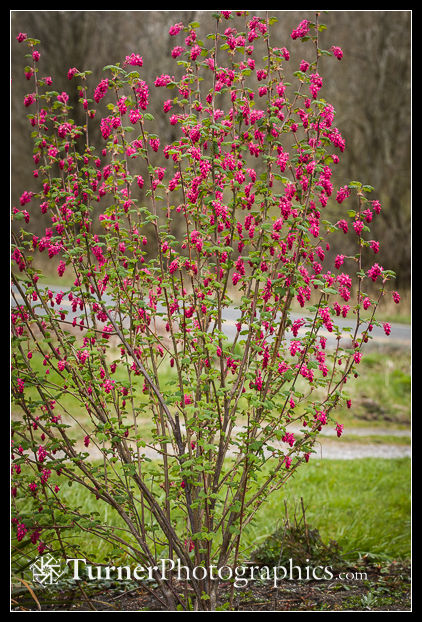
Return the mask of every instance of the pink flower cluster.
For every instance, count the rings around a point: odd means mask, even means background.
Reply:
[[[301,21],[297,28],[292,31],[291,36],[292,39],[302,38],[306,36],[308,34],[309,30],[309,20],[305,20],[307,19]]]
[[[343,52],[341,48],[337,46],[332,46],[331,49],[332,52],[337,59],[340,60],[343,58]]]
[[[137,66],[142,67],[143,65],[143,59],[139,54],[135,54],[133,52],[130,56],[126,56],[125,60],[124,65]]]
[[[97,86],[94,92],[94,99],[96,103],[99,103],[101,100],[106,94],[109,86],[109,82],[108,79],[104,79],[100,81],[100,82]]]

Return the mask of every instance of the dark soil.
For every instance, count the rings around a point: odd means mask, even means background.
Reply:
[[[232,607],[229,603],[231,590],[227,581],[223,583],[219,597],[219,609],[236,611],[411,611],[410,565],[395,562],[382,565],[375,565],[363,562],[352,567],[335,570],[333,580],[292,581],[288,580],[280,581],[278,586],[274,588],[272,581],[250,581],[246,587],[233,590]],[[33,597],[27,589],[21,589],[12,595],[12,611],[129,611],[168,611],[165,605],[155,596],[154,591],[142,585],[136,587],[130,586],[123,592],[122,586],[109,585],[94,592],[89,592],[86,583],[84,588],[67,591],[48,592],[44,589],[34,591]],[[344,573],[342,580],[337,576],[340,570]],[[184,586],[180,585],[180,590],[184,593]]]

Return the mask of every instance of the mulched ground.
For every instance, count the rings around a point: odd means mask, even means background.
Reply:
[[[260,582],[252,581],[244,588],[235,590],[232,611],[406,611],[411,611],[410,567],[396,562],[383,566],[366,563],[348,570],[356,577],[341,581],[334,577],[332,581],[281,581],[279,587],[274,588],[271,581]],[[64,611],[167,611],[166,607],[155,598],[153,592],[142,586],[122,592],[121,587],[109,586],[86,595],[85,603],[81,591],[47,593],[43,590],[36,590],[34,594],[39,604],[34,599],[27,590],[20,590],[16,595],[12,594],[12,611]],[[224,582],[219,599],[222,605],[228,602],[230,588]],[[355,573],[366,573],[366,578],[360,576]]]

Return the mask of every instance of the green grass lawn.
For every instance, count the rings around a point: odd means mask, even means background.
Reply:
[[[291,516],[302,497],[306,508],[306,520],[310,527],[318,529],[324,542],[332,539],[338,542],[344,555],[352,560],[366,554],[381,560],[410,559],[410,521],[411,465],[410,458],[390,459],[320,460],[312,457],[309,464],[301,467],[289,481],[262,506],[253,523],[249,524],[244,532],[243,553],[245,558],[281,524],[285,515],[285,501]],[[360,377],[347,386],[352,402],[352,409],[338,412],[337,419],[348,428],[358,426],[408,427],[410,420],[410,354],[407,350],[391,351],[368,352],[359,366]],[[68,487],[60,481],[60,495],[74,506],[79,506],[87,513],[97,511],[104,524],[120,524],[119,517],[79,486]],[[76,530],[67,534],[80,543],[88,558],[104,562],[111,559],[116,565],[125,561],[122,552],[86,532]],[[86,414],[76,400],[64,395],[56,410],[67,409],[78,423],[85,423]],[[48,379],[60,387],[60,377],[52,371]],[[368,442],[369,438],[353,437],[339,439],[340,443],[350,440]],[[163,380],[171,383],[171,372],[163,366]],[[151,438],[151,423],[144,422],[146,440]],[[34,355],[33,361],[40,372],[43,368],[41,358]],[[392,438],[378,436],[378,442],[392,442]],[[115,376],[117,381],[123,371],[118,368]],[[396,437],[395,442],[410,442],[406,439]],[[137,399],[146,399],[139,390]],[[12,415],[20,416],[17,409]],[[33,546],[33,558],[37,553]]]
[[[283,523],[287,511],[291,520],[303,498],[307,525],[312,529],[318,529],[323,542],[336,541],[340,547],[343,558],[351,562],[366,554],[371,561],[409,560],[411,552],[410,515],[411,475],[410,458],[398,459],[311,460],[308,465],[303,465],[285,485],[262,505],[253,522],[245,528],[241,556],[242,560],[250,560],[253,552]],[[64,539],[81,546],[79,556],[101,563],[120,565],[131,562],[121,550],[89,533],[76,528],[63,534]],[[121,520],[113,510],[76,484],[69,488],[61,483],[60,497],[75,507],[88,514],[94,511],[99,513],[100,520],[108,525],[122,526]],[[32,558],[37,556],[36,548],[29,545],[16,554],[16,569],[21,565],[22,555]],[[49,541],[55,549],[58,542]]]
[[[351,410],[344,407],[336,409],[335,418],[349,428],[358,425],[365,425],[368,421],[371,426],[408,426],[411,418],[411,357],[408,349],[401,349],[393,350],[385,349],[381,351],[370,351],[366,353],[359,366],[359,377],[350,379],[346,388],[352,403]],[[80,423],[84,422],[86,415],[85,408],[74,398],[64,393],[60,397],[59,407],[70,413]],[[171,369],[166,360],[162,365],[160,371],[160,378],[163,386],[173,384],[176,379],[175,371]],[[148,398],[142,394],[142,379],[135,379],[135,400],[146,403]],[[31,363],[33,368],[41,375],[45,373],[42,363],[42,357],[35,352]],[[113,377],[118,382],[127,379],[126,370],[119,364]],[[48,377],[49,382],[59,388],[63,382],[53,370]],[[29,390],[29,395],[37,398],[36,392]],[[145,430],[149,439],[149,430]],[[67,423],[73,424],[70,419]]]
[[[309,526],[319,530],[322,539],[326,544],[331,539],[338,542],[346,559],[353,560],[365,555],[382,560],[406,560],[410,558],[411,476],[411,459],[383,459],[368,458],[351,460],[315,460],[297,471],[282,490],[269,499],[257,516],[255,523],[248,528],[245,535],[244,544],[254,548],[265,540],[285,518],[285,500],[290,519],[297,509],[301,496],[304,500],[306,520]]]
[[[352,402],[352,408],[338,411],[338,419],[349,425],[352,420],[363,422],[367,421],[384,426],[393,424],[400,425],[409,425],[411,418],[411,361],[410,352],[406,349],[385,349],[381,351],[370,351],[364,354],[359,369],[359,377],[348,382],[347,390]]]

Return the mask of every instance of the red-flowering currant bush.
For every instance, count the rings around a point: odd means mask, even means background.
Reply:
[[[91,88],[89,71],[68,69],[70,87],[75,84],[86,120],[78,126],[72,118],[69,93],[55,91],[51,78],[41,78],[39,42],[21,33],[18,38],[28,48],[30,59],[25,70],[30,92],[24,102],[33,131],[35,173],[40,190],[21,192],[21,205],[12,209],[12,389],[14,409],[12,424],[12,520],[18,542],[29,541],[42,553],[60,551],[65,558],[84,557],[83,542],[66,535],[88,532],[112,544],[134,562],[153,567],[158,559],[179,560],[188,568],[234,566],[240,561],[242,533],[268,496],[281,487],[300,465],[309,461],[320,432],[330,425],[343,432],[334,415],[337,405],[349,404],[345,383],[357,374],[364,344],[370,339],[377,306],[394,274],[377,263],[378,242],[371,239],[370,222],[380,214],[380,202],[369,197],[373,188],[355,181],[336,189],[331,177],[345,147],[333,106],[322,98],[321,55],[342,59],[341,48],[321,49],[319,15],[302,21],[291,34],[290,45],[307,45],[313,60],[304,61],[293,71],[294,83],[286,81],[290,50],[269,36],[273,18],[258,18],[245,11],[215,13],[215,31],[201,42],[197,23],[173,25],[168,35],[174,38],[175,75],[158,75],[153,85],[144,81],[142,49],[107,67]],[[117,526],[69,501],[64,483],[85,489],[99,507],[110,506],[120,521]],[[189,589],[198,609],[215,609],[219,579],[190,577]],[[170,143],[154,132],[157,111],[150,109],[149,98],[153,88],[162,89],[163,110],[176,137]],[[46,286],[36,265],[40,253],[56,264],[58,276],[70,286]],[[187,608],[190,601],[157,573],[156,579],[169,608]],[[355,240],[355,254],[328,259],[329,241],[340,233]],[[31,220],[41,213],[49,221],[43,236],[31,234]],[[329,200],[336,206],[336,219],[330,223],[325,214]],[[90,138],[98,127],[102,145],[97,149]],[[338,319],[352,318],[354,329],[344,329]]]

